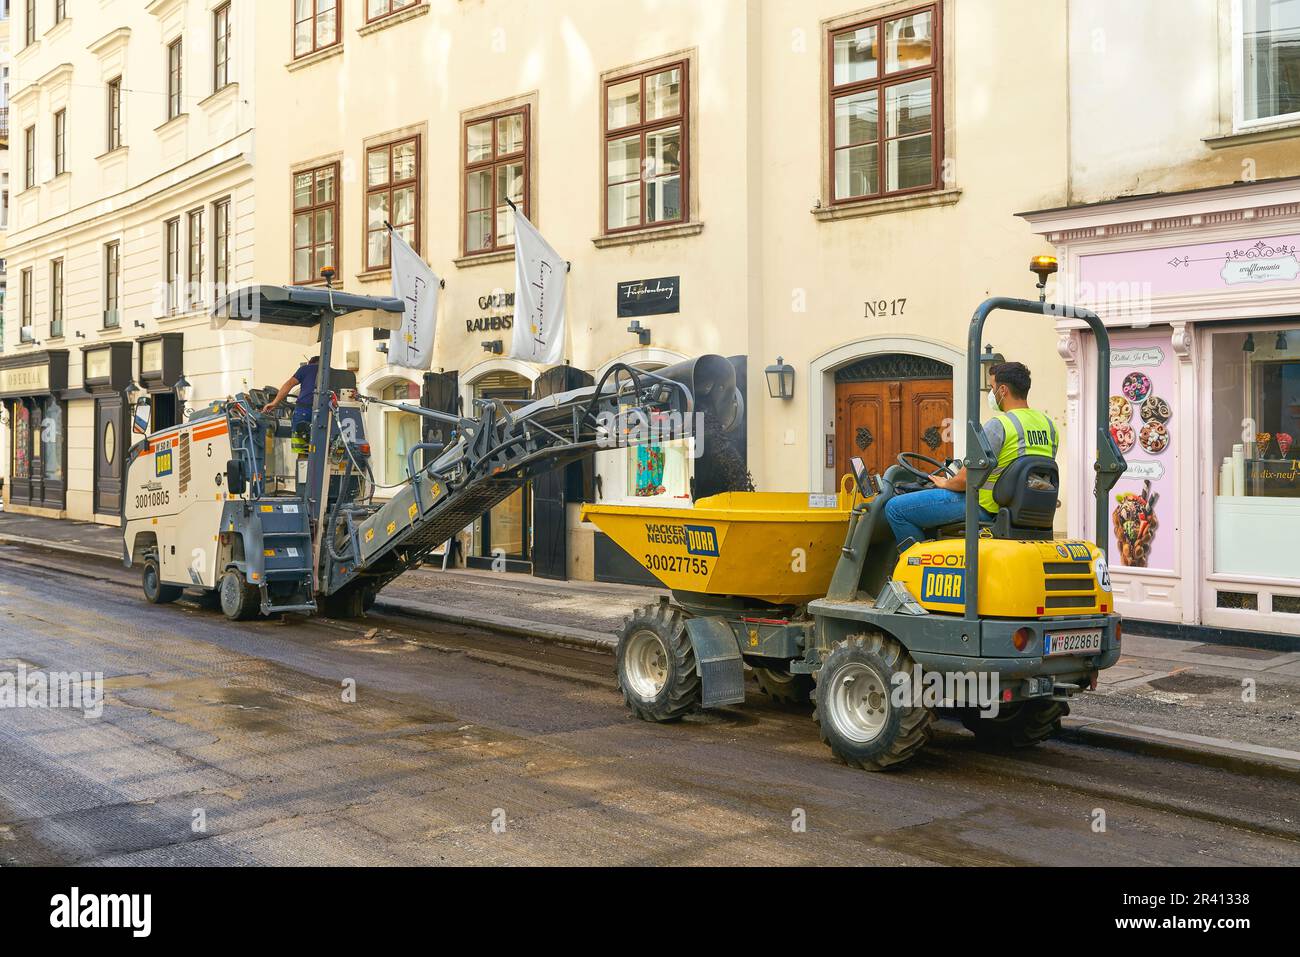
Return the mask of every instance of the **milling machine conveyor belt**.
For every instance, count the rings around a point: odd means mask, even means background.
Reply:
[[[602,418],[612,412],[617,422],[649,422],[655,417],[674,412],[687,422],[693,399],[685,385],[636,370],[630,381],[575,390],[538,400],[512,413],[499,403],[483,403],[479,417],[459,420],[456,440],[397,490],[392,499],[376,511],[360,516],[360,509],[342,509],[331,531],[335,544],[328,576],[331,593],[355,578],[364,577],[377,588],[428,558],[429,554],[537,476],[576,461],[606,446],[658,440],[653,436],[629,437],[627,428],[614,438]]]

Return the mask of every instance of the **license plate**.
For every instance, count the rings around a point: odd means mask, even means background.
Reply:
[[[1046,633],[1044,637],[1044,656],[1093,654],[1101,652],[1102,629],[1077,631]]]

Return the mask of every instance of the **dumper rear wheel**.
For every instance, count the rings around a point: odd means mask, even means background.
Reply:
[[[250,619],[260,612],[260,594],[257,588],[247,583],[242,573],[235,569],[228,569],[222,579],[219,588],[221,610],[230,621],[241,621]]]
[[[618,681],[627,707],[639,719],[655,722],[671,722],[699,709],[701,702],[701,683],[693,647],[686,632],[681,611],[664,603],[639,609],[625,624],[620,634],[616,656]]]
[[[894,639],[877,632],[852,636],[836,644],[825,658],[823,666],[815,676],[814,718],[819,724],[821,737],[838,759],[853,767],[876,772],[908,761],[928,742],[935,716],[933,710],[919,705],[900,706],[894,699],[893,675],[911,672],[915,664],[903,646]]]
[[[760,690],[777,703],[789,706],[803,706],[809,703],[814,686],[813,678],[809,675],[792,673],[787,670],[782,670],[754,667],[754,675]]]
[[[1050,700],[1032,700],[1001,706],[997,717],[982,717],[978,709],[963,709],[960,716],[963,725],[974,734],[982,745],[1001,749],[1031,747],[1054,736],[1060,731],[1062,718],[1070,713],[1069,703]]]
[[[161,579],[160,569],[157,559],[151,557],[145,561],[142,577],[142,585],[146,600],[153,604],[167,604],[176,601],[183,592],[183,588],[179,586],[164,584]]]

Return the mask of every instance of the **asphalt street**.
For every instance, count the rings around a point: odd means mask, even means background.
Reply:
[[[755,690],[746,706],[702,715],[668,727],[639,723],[625,713],[606,654],[400,619],[263,621],[236,625],[190,601],[158,607],[144,603],[133,575],[106,565],[98,578],[64,571],[61,559],[25,548],[0,547],[0,667],[104,673],[107,701],[99,718],[66,709],[0,709],[0,865],[25,864],[900,864],[1223,864],[1300,864],[1300,799],[1294,782],[1060,741],[1014,755],[981,753],[967,732],[947,722],[923,757],[897,772],[870,774],[839,766],[819,740],[808,711],[771,705]]]

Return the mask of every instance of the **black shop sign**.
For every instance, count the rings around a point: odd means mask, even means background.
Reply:
[[[619,318],[631,318],[680,313],[680,276],[674,276],[645,280],[619,282],[617,289],[617,314]]]

